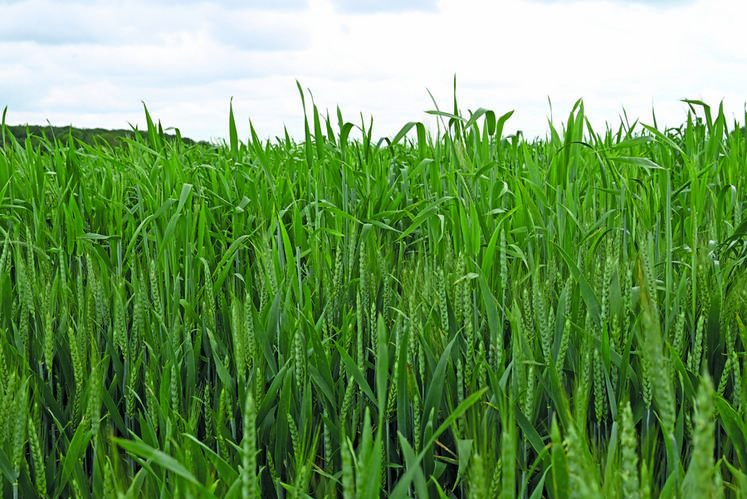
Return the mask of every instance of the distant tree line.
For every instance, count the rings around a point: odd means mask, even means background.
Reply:
[[[31,125],[5,125],[0,140],[0,147],[11,142],[10,134],[21,144],[25,144],[27,139],[31,140],[32,145],[36,148],[43,142],[67,144],[71,137],[76,144],[81,142],[93,146],[104,143],[113,148],[120,147],[125,139],[135,140],[137,133],[147,138],[147,131],[136,131],[132,129],[121,129],[85,128]],[[184,145],[190,146],[196,144],[194,140],[184,137],[179,137]],[[177,134],[163,134],[166,140],[177,140]]]

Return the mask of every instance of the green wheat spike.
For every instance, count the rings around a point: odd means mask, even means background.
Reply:
[[[486,473],[483,456],[476,452],[472,456],[470,466],[470,470],[469,474],[470,478],[470,497],[478,499],[489,497],[486,482]]]
[[[246,352],[248,348],[246,344],[245,323],[243,319],[244,314],[242,301],[233,295],[231,301],[231,328],[233,343],[233,356],[235,363],[236,372],[239,383],[243,385],[246,378],[247,366]]]
[[[693,448],[692,459],[688,471],[692,478],[690,494],[694,497],[716,497],[716,473],[719,473],[713,459],[713,451],[716,444],[715,440],[713,418],[715,414],[713,400],[714,392],[710,377],[706,373],[702,379],[697,392],[693,417],[693,428],[692,444]]]
[[[604,372],[600,354],[598,349],[595,349],[593,356],[594,370],[593,379],[594,401],[597,424],[601,424],[606,417],[607,411],[607,402],[606,389],[604,381]]]
[[[622,467],[621,471],[622,479],[622,496],[628,498],[635,499],[640,497],[639,468],[639,458],[637,453],[638,443],[629,402],[626,402],[623,406],[621,413],[621,432],[620,436],[621,442],[621,455]]]

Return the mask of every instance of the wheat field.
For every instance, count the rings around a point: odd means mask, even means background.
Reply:
[[[747,142],[739,124],[728,122],[722,109],[691,100],[685,124],[671,129],[626,120],[615,129],[593,131],[578,100],[560,130],[550,124],[544,140],[503,134],[510,113],[460,110],[455,96],[447,112],[434,105],[435,133],[416,121],[377,142],[371,124],[320,112],[299,85],[305,116],[305,137],[262,140],[252,126],[249,138],[239,138],[232,109],[229,114],[229,141],[205,145],[169,138],[145,108],[147,128],[116,147],[70,139],[16,141],[1,125],[0,182],[0,494],[4,497],[470,497],[474,498],[743,497],[747,494],[746,349],[747,287]]]

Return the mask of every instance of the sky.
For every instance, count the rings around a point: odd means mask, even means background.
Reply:
[[[586,114],[596,131],[619,127],[622,115],[653,125],[653,112],[660,127],[678,126],[686,119],[688,107],[681,99],[701,99],[715,108],[722,102],[730,122],[745,123],[747,96],[747,46],[742,25],[747,16],[747,2],[736,0],[230,0],[218,1],[172,0],[0,0],[0,110],[7,108],[6,123],[109,128],[145,127],[144,102],[153,118],[196,140],[221,140],[228,137],[229,106],[232,102],[240,138],[249,138],[251,121],[259,137],[273,139],[287,132],[302,139],[304,118],[297,82],[305,90],[307,107],[311,101],[336,124],[338,106],[346,121],[367,125],[373,117],[373,137],[393,136],[409,121],[421,121],[434,131],[437,119],[425,111],[436,109],[453,110],[454,78],[461,112],[487,107],[499,116],[513,110],[504,133],[520,130],[528,137],[546,137],[549,119],[560,128],[577,100],[583,99]]]

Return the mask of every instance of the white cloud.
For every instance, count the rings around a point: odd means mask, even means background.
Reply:
[[[304,9],[307,5],[307,0],[216,0],[207,2],[206,0],[151,0],[148,4],[158,4],[176,7],[187,4],[208,4],[213,7],[225,8],[225,7],[241,9],[282,10],[282,11]]]
[[[345,13],[367,14],[385,12],[396,12],[427,11],[436,11],[438,8],[438,0],[331,0],[332,5],[339,11]]]
[[[246,50],[273,50],[305,47],[310,29],[304,16],[306,3],[298,2],[304,9],[292,11],[262,8],[267,2],[251,2],[232,8],[231,2],[211,3],[200,2],[174,3],[135,2],[122,4],[112,4],[101,2],[89,4],[58,2],[47,0],[28,0],[16,2],[8,7],[0,7],[0,30],[3,34],[3,41],[27,41],[42,45],[87,45],[110,46],[154,44],[168,44],[185,35],[206,35],[220,42]]]
[[[301,134],[303,113],[295,81],[312,90],[316,103],[334,117],[338,104],[347,120],[359,123],[361,114],[374,117],[374,135],[392,135],[409,120],[434,120],[423,112],[434,107],[426,90],[431,90],[441,108],[451,110],[453,75],[457,77],[459,103],[463,110],[487,107],[499,114],[516,109],[506,129],[542,135],[547,131],[548,97],[552,100],[555,121],[564,120],[573,103],[580,97],[593,124],[617,126],[623,106],[631,117],[649,122],[653,105],[660,121],[678,125],[688,108],[678,100],[685,97],[704,98],[715,106],[724,98],[730,113],[743,113],[747,75],[747,54],[741,48],[741,4],[727,0],[705,0],[684,2],[499,0],[417,0],[406,2],[345,2],[338,0],[224,2],[145,0],[81,3],[45,0],[0,1],[0,107],[9,106],[8,120],[44,123],[47,119],[84,126],[125,127],[128,122],[143,123],[141,99],[164,126],[178,126],[184,135],[200,138],[227,136],[228,104],[231,97],[242,137],[247,137],[250,118],[260,136],[282,135],[284,125],[294,134]]]

